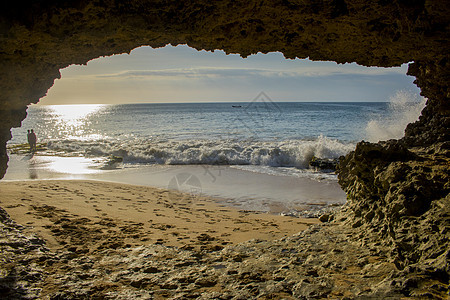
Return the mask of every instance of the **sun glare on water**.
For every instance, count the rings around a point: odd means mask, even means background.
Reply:
[[[75,126],[79,126],[83,121],[86,117],[97,112],[101,109],[107,105],[101,104],[90,104],[88,105],[54,105],[48,106],[54,113],[56,117],[60,118],[61,121],[69,125]]]
[[[89,117],[100,112],[107,105],[103,104],[90,104],[86,105],[53,105],[47,106],[50,110],[53,119],[58,130],[66,136],[76,139],[79,139],[86,136],[86,128],[89,123]],[[92,135],[90,138],[94,138]]]

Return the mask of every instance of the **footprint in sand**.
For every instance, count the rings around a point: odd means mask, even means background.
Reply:
[[[8,205],[4,207],[9,208],[14,208],[22,206],[26,206],[22,204],[17,204],[15,205]]]

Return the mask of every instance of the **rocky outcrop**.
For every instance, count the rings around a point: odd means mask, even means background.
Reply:
[[[135,0],[123,1],[101,0],[83,1],[79,0],[63,1],[50,0],[32,1],[20,0],[16,1],[3,1],[0,5],[0,105],[0,177],[4,175],[7,165],[6,143],[10,138],[10,128],[19,126],[26,115],[26,106],[39,100],[59,77],[59,69],[72,64],[82,64],[96,57],[127,52],[138,46],[147,45],[159,47],[169,44],[185,43],[197,49],[222,49],[229,53],[240,53],[243,57],[258,52],[281,51],[288,58],[309,58],[315,60],[332,60],[340,63],[356,62],[362,65],[387,67],[411,62],[408,73],[416,77],[416,83],[428,101],[419,121],[409,125],[402,140],[373,144],[361,142],[356,150],[340,160],[339,181],[347,193],[349,209],[345,213],[345,223],[353,229],[370,233],[370,239],[363,239],[365,244],[388,243],[389,255],[399,272],[409,280],[404,283],[403,295],[413,295],[416,290],[431,290],[430,295],[444,294],[442,285],[448,284],[449,232],[449,173],[449,87],[450,78],[449,57],[449,24],[450,6],[444,0],[390,1],[344,0],[322,1],[308,0],[252,1],[177,1]],[[326,288],[327,284],[303,281],[300,285],[317,284]]]
[[[9,216],[6,211],[0,208],[0,282],[0,294],[3,299],[37,299],[41,291],[41,280],[43,280],[45,272],[41,266],[41,262],[45,260],[50,256],[49,251],[45,246],[45,241],[32,235],[23,234],[24,227],[14,222]]]
[[[448,262],[450,255],[450,185],[449,181],[450,147],[448,142],[436,143],[428,147],[407,147],[403,140],[397,141],[393,140],[376,144],[362,142],[357,145],[356,150],[345,157],[341,158],[339,174],[339,182],[346,192],[348,197],[346,219],[347,225],[359,229],[366,234],[370,233],[377,237],[368,243],[381,241],[390,248],[389,256],[399,271],[398,276],[411,282],[410,290],[431,291],[436,282],[448,286],[450,270]]]
[[[415,83],[421,88],[421,94],[428,98],[427,105],[423,111],[419,121],[408,125],[405,131],[405,136],[403,139],[408,146],[427,146],[435,143],[446,142],[450,141],[450,134],[448,129],[450,128],[450,92],[448,82],[450,82],[450,66],[449,57],[447,56],[431,61],[423,62],[417,61],[409,66],[408,74],[416,77]]]

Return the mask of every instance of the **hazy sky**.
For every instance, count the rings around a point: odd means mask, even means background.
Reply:
[[[333,62],[314,62],[307,60],[286,60],[281,53],[257,54],[244,59],[237,55],[227,55],[222,51],[209,52],[196,50],[186,46],[168,47],[156,49],[143,47],[133,50],[130,55],[126,54],[100,58],[91,61],[85,66],[74,65],[62,70],[62,78],[57,80],[46,96],[41,100],[41,104],[77,104],[171,102],[227,102],[252,101],[262,90],[274,101],[386,101],[399,90],[405,90],[418,94],[419,90],[413,83],[414,77],[406,76],[407,64],[397,68],[369,68],[351,64],[339,65]]]

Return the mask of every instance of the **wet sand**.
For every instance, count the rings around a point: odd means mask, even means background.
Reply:
[[[305,177],[291,176],[284,176],[282,172],[277,175],[251,171],[254,166],[180,165],[143,165],[135,166],[125,165],[115,169],[106,170],[100,169],[101,164],[95,163],[95,160],[82,157],[69,157],[29,155],[11,155],[8,171],[3,180],[28,180],[32,179],[73,180],[95,180],[161,188],[165,189],[169,188],[187,192],[193,187],[200,191],[203,195],[217,199],[221,199],[221,203],[238,209],[274,213],[296,213],[301,211],[303,215],[316,216],[317,211],[328,206],[341,205],[346,202],[346,195],[339,186],[336,180],[329,180],[330,174],[307,172],[303,172]],[[174,179],[187,174],[192,175],[196,181],[186,185],[173,186]]]
[[[0,182],[0,206],[6,210],[16,222],[25,226],[27,231],[34,233],[47,240],[47,247],[54,249],[71,248],[75,251],[85,253],[121,247],[134,247],[142,245],[157,244],[180,247],[184,249],[219,250],[226,246],[253,239],[272,240],[291,235],[306,229],[308,225],[318,223],[318,219],[306,219],[262,213],[243,211],[220,205],[212,198],[193,193],[182,193],[156,188],[101,181],[77,180],[36,180],[32,181],[18,181]]]

